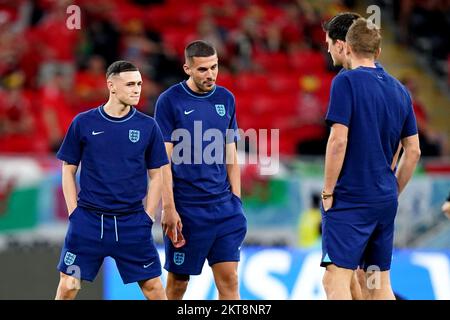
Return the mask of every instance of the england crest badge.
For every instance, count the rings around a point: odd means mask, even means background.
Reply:
[[[220,116],[224,116],[226,113],[225,106],[222,104],[215,104],[216,111]]]
[[[180,265],[184,263],[185,254],[181,252],[175,252],[174,255],[174,262],[176,265]]]
[[[76,255],[68,251],[67,251],[64,257],[64,263],[69,266],[73,264],[76,258]]]
[[[140,137],[140,131],[138,130],[129,130],[129,138],[131,142],[135,143],[139,141]]]

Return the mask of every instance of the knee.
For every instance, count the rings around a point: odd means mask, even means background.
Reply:
[[[216,279],[216,285],[219,292],[226,291],[236,291],[238,287],[238,276],[237,271],[234,271],[221,276],[220,278]]]
[[[60,277],[60,281],[58,286],[57,293],[55,299],[60,300],[67,300],[74,299],[76,296],[81,287],[81,282],[79,279],[69,276],[65,274],[61,274]]]
[[[176,279],[172,279],[172,281],[168,281],[168,284],[166,290],[170,291],[171,293],[177,296],[182,295],[186,292],[189,281],[189,278],[178,278]]]
[[[147,299],[152,300],[163,300],[167,299],[162,283],[159,278],[156,279],[148,280],[144,282],[139,283],[141,287],[142,292]]]
[[[329,272],[325,272],[323,277],[322,280],[322,284],[324,289],[326,293],[329,293],[330,291],[333,287],[333,277]]]

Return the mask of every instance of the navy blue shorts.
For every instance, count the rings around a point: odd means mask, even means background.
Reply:
[[[181,218],[183,225],[182,232],[187,244],[180,248],[175,248],[168,237],[164,236],[166,260],[164,268],[170,272],[178,274],[191,275],[197,275],[201,273],[206,258],[210,266],[220,262],[240,261],[240,248],[246,234],[247,228],[247,221],[243,212],[241,200],[233,194],[230,200],[209,205],[183,205],[177,204],[176,208]]]
[[[151,231],[153,222],[144,210],[140,212],[127,214],[115,215],[93,211],[78,207],[69,217],[69,225],[57,270],[67,274],[88,281],[94,280],[106,256],[114,258],[123,282],[128,283],[151,279],[161,275],[161,265],[157,251],[153,241]]]
[[[322,222],[322,255],[321,266],[325,267],[330,264],[334,264],[339,267],[355,270],[359,266],[366,270],[370,266],[378,268],[382,272],[390,269],[392,257],[394,232],[394,222],[398,205],[397,199],[385,202],[377,203],[359,203],[349,202],[338,199],[334,199],[333,207],[325,212],[321,204]]]

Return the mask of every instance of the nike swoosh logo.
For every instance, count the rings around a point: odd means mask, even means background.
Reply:
[[[194,109],[187,111],[185,109],[184,114],[187,115],[191,113],[194,112]]]
[[[104,133],[104,131],[100,131],[98,132],[92,131],[92,135],[96,135]]]
[[[143,267],[146,268],[147,268],[153,264],[155,263],[153,262],[152,262],[148,264],[144,264]]]

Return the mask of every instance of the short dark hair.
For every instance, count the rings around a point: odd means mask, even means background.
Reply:
[[[209,57],[214,55],[217,53],[216,50],[213,45],[208,42],[201,40],[195,40],[188,44],[185,49],[185,57],[186,61],[192,61],[193,56],[194,57]]]
[[[106,78],[109,78],[109,76],[118,74],[122,72],[133,71],[139,71],[139,70],[135,65],[128,61],[127,61],[119,60],[121,61],[116,61],[111,64],[107,69],[106,74]]]
[[[322,27],[324,31],[328,33],[328,37],[333,41],[333,43],[339,40],[345,41],[345,38],[350,27],[355,20],[362,17],[362,16],[357,13],[351,12],[345,12],[337,15],[332,18],[328,21],[323,23]]]

